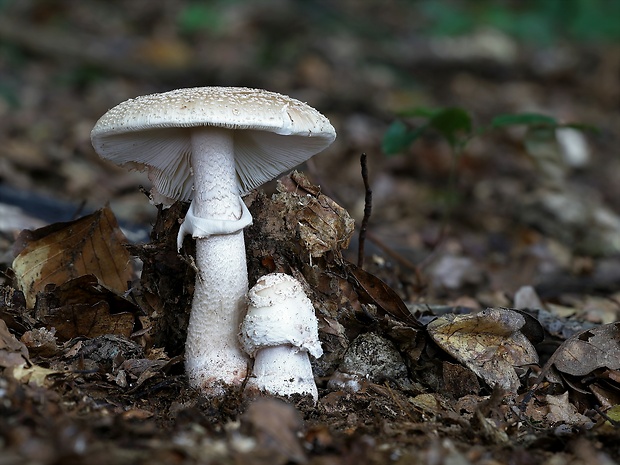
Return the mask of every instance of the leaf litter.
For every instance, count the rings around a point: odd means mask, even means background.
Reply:
[[[109,210],[72,222],[21,236],[23,247],[17,260],[16,280],[30,299],[5,289],[0,315],[22,339],[22,343],[7,329],[0,328],[0,360],[4,360],[4,390],[44,388],[49,396],[64,393],[66,421],[75,421],[84,409],[95,411],[95,426],[81,426],[82,436],[72,436],[68,446],[76,456],[75,440],[87,441],[89,452],[102,451],[115,434],[97,434],[110,418],[117,418],[133,445],[100,453],[107,460],[133,460],[157,457],[211,458],[256,463],[328,463],[335,457],[378,462],[387,458],[372,437],[377,431],[406,448],[429,434],[468,441],[477,434],[489,444],[503,447],[516,437],[528,437],[529,426],[522,415],[557,434],[568,434],[560,426],[593,428],[592,410],[597,404],[609,409],[618,403],[617,328],[614,324],[593,328],[567,339],[550,359],[560,376],[531,392],[539,358],[536,348],[544,331],[532,312],[497,307],[462,315],[447,307],[424,327],[394,289],[371,273],[347,262],[342,253],[351,238],[352,226],[348,213],[297,172],[279,181],[275,195],[253,194],[248,201],[255,222],[248,232],[249,270],[254,279],[269,270],[293,273],[309,290],[321,321],[320,334],[327,355],[314,363],[321,395],[316,409],[294,399],[241,401],[235,391],[215,404],[206,404],[185,386],[181,356],[169,356],[165,347],[173,347],[179,336],[157,325],[163,311],[168,321],[179,321],[182,335],[183,313],[177,313],[178,299],[158,290],[191,289],[192,272],[171,273],[151,257],[167,257],[165,265],[188,271],[192,266],[174,252],[174,215],[188,207],[184,204],[159,213],[153,244],[128,247],[145,261],[141,281],[126,292],[133,275],[124,241]],[[153,430],[155,423],[173,427],[172,446]],[[60,271],[72,255],[92,257],[80,261],[79,271]],[[68,240],[77,223],[96,239]],[[458,455],[451,443],[439,442],[432,448],[448,457]],[[149,452],[139,453],[136,448],[146,437],[151,437]],[[50,280],[41,287],[33,277],[46,275]],[[534,398],[520,413],[518,401]],[[19,438],[8,442],[11,450],[21,447]],[[32,432],[44,442],[51,439],[42,432]],[[71,398],[88,400],[67,405]],[[197,435],[183,425],[201,429]],[[4,412],[12,416],[17,405]],[[99,257],[116,257],[111,263]]]
[[[427,56],[415,72],[423,90],[393,89],[392,66],[409,76],[420,47],[407,47],[406,57],[392,42],[378,43],[373,35],[358,49],[331,36],[327,49],[314,40],[309,55],[294,34],[289,44],[296,44],[294,87],[318,90],[311,98],[324,99],[338,124],[343,157],[324,157],[312,174],[324,188],[283,180],[303,195],[279,187],[277,196],[258,195],[248,200],[257,219],[248,256],[254,278],[268,268],[293,272],[311,290],[321,321],[321,336],[328,355],[315,366],[322,397],[316,409],[289,401],[285,410],[264,403],[251,420],[243,414],[252,410],[233,395],[221,402],[207,403],[186,390],[182,372],[183,329],[193,285],[191,241],[186,244],[189,255],[181,257],[168,245],[186,204],[159,213],[150,246],[131,245],[130,252],[144,261],[143,280],[130,289],[125,278],[114,290],[93,272],[52,283],[26,296],[6,285],[0,299],[0,318],[28,350],[30,362],[59,371],[40,386],[12,377],[7,367],[0,378],[0,460],[17,463],[261,463],[265,460],[322,463],[610,463],[607,453],[618,459],[617,430],[601,425],[599,413],[613,416],[618,402],[617,370],[604,361],[600,350],[616,351],[593,332],[560,348],[573,335],[617,320],[617,304],[578,300],[568,292],[618,294],[618,260],[610,257],[611,270],[596,258],[589,269],[574,252],[604,251],[617,242],[617,217],[600,207],[607,203],[619,206],[613,150],[592,150],[591,165],[570,170],[556,166],[569,183],[547,190],[547,168],[534,159],[535,171],[525,166],[520,138],[494,139],[485,154],[473,146],[460,159],[462,194],[467,207],[455,217],[457,239],[449,238],[433,267],[403,272],[377,253],[361,271],[347,261],[337,242],[353,241],[346,216],[325,196],[331,180],[351,212],[358,212],[353,171],[347,164],[350,153],[360,149],[373,153],[387,113],[418,100],[481,109],[483,118],[506,107],[523,112],[536,105],[563,117],[599,114],[599,105],[613,108],[617,98],[617,53],[605,53],[596,65],[588,50],[588,77],[578,73],[579,52],[566,64],[545,60],[524,63],[533,79],[509,79],[515,69],[486,65],[479,76],[476,63],[442,62]],[[110,90],[136,96],[146,84],[122,77],[105,85],[81,73],[77,78],[80,98],[64,93],[36,99],[37,92],[47,91],[48,76],[72,74],[44,60],[29,75],[19,74],[20,65],[6,67],[9,99],[25,90],[30,97],[0,111],[8,116],[3,135],[2,180],[37,188],[51,160],[64,170],[49,177],[64,189],[53,194],[108,200],[110,189],[123,198],[116,208],[124,209],[136,197],[144,203],[134,181],[95,163],[89,170],[88,126],[109,106]],[[533,344],[543,364],[556,351],[558,361],[533,393],[524,415],[486,372],[478,376],[466,363],[432,341],[429,329],[411,319],[411,313],[429,319],[456,318],[480,308],[510,306],[510,294],[524,284],[536,285],[542,302],[521,307],[521,316],[544,327],[542,342],[525,326],[518,329]],[[376,184],[374,233],[388,232],[390,248],[407,237],[405,252],[415,264],[434,239],[439,183],[449,157],[430,142],[384,164],[383,179]],[[224,58],[227,77],[286,87],[292,59],[285,59],[277,81],[267,68],[253,73],[251,50],[259,50],[253,26],[286,33],[296,20],[294,8],[266,18],[262,5],[254,15],[249,7],[230,15],[241,25],[228,34],[192,42],[213,60]],[[116,54],[147,49],[150,60],[166,64],[179,48],[186,59],[194,49],[168,32],[136,48],[123,15],[113,29],[127,34],[128,47],[107,47]],[[163,14],[149,4],[133,6],[140,30],[172,31],[181,3]],[[355,392],[328,389],[329,378],[346,357],[355,358],[361,388]],[[35,25],[49,31],[52,23],[70,26],[78,17],[95,24],[96,9],[69,9],[75,16],[57,22],[59,12],[37,7]],[[509,365],[518,372],[517,402],[525,397],[540,370],[535,364],[524,367]],[[572,192],[580,178],[604,191],[605,202]],[[478,357],[489,361],[509,348],[519,352],[519,341],[506,338]],[[41,52],[36,43],[58,45],[53,35],[29,34],[33,55]],[[152,88],[175,83],[140,65]],[[389,7],[371,12],[373,25],[400,11]],[[28,20],[32,10],[9,8],[7,19]],[[488,226],[488,244],[469,233],[480,224]],[[618,119],[609,111],[601,115],[609,136]],[[204,81],[206,75],[177,68],[184,80]],[[366,65],[360,50],[373,54],[382,71]],[[281,425],[286,437],[259,430],[264,425]],[[469,326],[463,339],[487,341]],[[530,223],[531,229],[507,220],[513,214]],[[218,41],[225,53],[212,55],[212,41]],[[380,358],[364,348],[369,340],[376,345]],[[55,46],[52,53],[62,59],[67,48]],[[27,83],[29,77],[47,84],[40,88]],[[571,94],[592,96],[575,104]],[[400,21],[392,20],[390,29],[397,35]],[[108,188],[93,195],[90,184]],[[345,138],[353,126],[361,137]],[[332,55],[346,49],[348,61]],[[429,73],[432,86],[424,86],[424,73]],[[371,79],[355,62],[373,71]],[[50,105],[62,111],[53,115]]]

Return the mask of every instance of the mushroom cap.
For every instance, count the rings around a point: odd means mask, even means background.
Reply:
[[[323,353],[318,336],[318,324],[312,303],[303,290],[299,281],[289,275],[281,273],[273,273],[261,277],[256,284],[248,291],[248,311],[242,324],[239,336],[242,348],[253,357],[259,349],[284,345],[294,346],[297,350],[307,351],[316,358],[320,357]]]
[[[327,147],[334,141],[336,134],[328,119],[310,106],[290,97],[264,90],[234,87],[196,87],[137,97],[124,102],[111,109],[100,118],[91,132],[91,141],[96,152],[103,158],[118,164],[141,170],[148,169],[150,178],[157,193],[169,199],[186,201],[192,198],[193,179],[190,162],[191,150],[190,132],[186,128],[212,126],[244,131],[234,131],[234,147],[238,189],[242,195],[300,164]]]

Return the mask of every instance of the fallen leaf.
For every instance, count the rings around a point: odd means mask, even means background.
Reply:
[[[25,332],[20,339],[26,346],[32,355],[46,357],[50,357],[56,354],[59,350],[56,341],[55,330],[49,330],[46,328],[37,328]]]
[[[421,325],[410,312],[405,304],[395,291],[374,275],[351,263],[346,262],[346,267],[351,276],[356,291],[367,298],[370,302],[376,305],[384,312],[389,314],[395,318],[416,327],[421,327]]]
[[[585,376],[599,368],[607,368],[611,370],[620,370],[620,323],[612,323],[583,331],[566,340],[556,351],[553,356],[553,363],[560,372],[576,376]]]
[[[140,422],[145,420],[154,416],[154,413],[148,410],[143,409],[139,408],[133,408],[129,410],[122,413],[121,416],[124,420],[134,421],[138,421]]]
[[[569,400],[568,390],[559,396],[548,395],[544,398],[547,400],[549,412],[546,416],[546,420],[551,424],[558,423],[572,425],[591,425],[593,420],[577,412],[576,408]]]
[[[10,333],[6,324],[3,320],[0,320],[0,366],[5,368],[14,366],[18,366],[28,362],[28,356],[29,356],[27,347],[12,334]]]
[[[100,285],[96,277],[91,275],[85,275],[68,281],[58,286],[48,286],[44,292],[39,295],[35,310],[36,317],[49,328],[55,328],[57,338],[64,341],[79,336],[86,336],[91,338],[106,334],[114,334],[129,337],[134,330],[135,318],[134,314],[139,310],[133,303]]]
[[[25,331],[35,323],[27,312],[25,298],[22,292],[9,286],[5,286],[0,289],[0,319],[6,323],[8,327],[16,332],[21,333]]]
[[[609,381],[613,378],[609,376],[609,372],[607,372],[607,376],[602,375],[595,378],[594,382],[588,385],[588,389],[594,395],[599,406],[603,408],[603,409],[610,408],[614,405],[620,404],[620,391],[617,382]]]
[[[480,390],[480,385],[478,379],[474,373],[461,365],[448,362],[444,362],[442,366],[442,374],[446,393],[450,394],[457,399],[469,394],[477,394]]]
[[[329,252],[346,249],[354,231],[354,221],[350,216],[347,211],[330,198],[320,192],[320,188],[311,184],[305,175],[294,171],[290,175],[280,178],[278,182],[279,198],[285,201],[288,197],[290,205],[288,215],[295,220],[291,222],[300,242],[312,258],[318,258]]]
[[[42,386],[46,377],[50,374],[56,373],[56,371],[48,369],[32,364],[29,360],[28,350],[25,344],[18,340],[14,335],[10,333],[4,321],[0,319],[0,367],[6,368],[3,373],[8,376],[11,376],[22,383],[31,384]]]
[[[615,405],[605,412],[607,416],[610,419],[606,422],[610,423],[609,420],[610,420],[619,424],[620,424],[620,405]]]
[[[17,380],[25,384],[32,384],[38,386],[43,386],[44,383],[47,376],[53,374],[58,373],[57,371],[49,369],[36,365],[24,366],[26,365],[19,365],[17,366],[13,366],[10,374]]]
[[[424,394],[420,394],[416,396],[409,399],[409,401],[413,406],[427,414],[434,415],[440,414],[442,410],[442,406],[437,394],[427,393]]]
[[[517,392],[520,382],[515,367],[538,363],[538,355],[532,344],[519,330],[526,324],[523,315],[511,310],[500,308],[490,308],[473,314],[461,315],[448,314],[435,320],[428,324],[427,330],[432,339],[444,350],[466,366],[483,379],[492,387],[498,386],[510,392]]]
[[[22,231],[16,243],[17,256],[12,265],[19,289],[24,293],[29,308],[34,307],[37,295],[49,284],[59,285],[78,277],[91,274],[95,276],[102,285],[120,294],[126,291],[133,274],[129,253],[124,246],[127,241],[110,209],[106,207],[92,214],[71,222],[58,223],[32,231]]]

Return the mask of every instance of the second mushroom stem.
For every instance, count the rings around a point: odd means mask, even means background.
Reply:
[[[196,237],[196,262],[199,272],[197,276],[188,329],[186,348],[186,369],[191,385],[205,393],[218,394],[223,385],[240,385],[247,374],[248,357],[239,349],[237,334],[245,309],[245,297],[248,290],[247,270],[243,230],[229,234]],[[237,220],[241,216],[233,150],[233,130],[206,127],[192,129],[192,163],[195,189],[192,204],[195,217],[219,220]]]

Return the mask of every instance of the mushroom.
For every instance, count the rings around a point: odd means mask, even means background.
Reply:
[[[316,402],[319,397],[308,354],[318,359],[323,353],[318,336],[318,324],[313,305],[304,292],[301,283],[291,276],[281,273],[273,273],[261,277],[248,293],[248,309],[239,334],[242,348],[254,359],[253,373],[246,386],[246,390],[288,396],[293,394],[310,395]]]
[[[147,170],[153,184],[152,197],[154,203],[171,204],[173,200],[192,201],[176,240],[180,250],[185,234],[191,234],[196,240],[196,264],[198,268],[186,343],[186,371],[191,385],[208,395],[221,395],[225,385],[240,385],[247,374],[247,356],[239,349],[237,336],[244,309],[248,283],[243,228],[252,223],[252,218],[240,196],[300,164],[332,143],[336,134],[328,119],[306,104],[286,96],[263,90],[228,87],[204,87],[184,89],[139,97],[121,103],[102,116],[91,132],[92,145],[101,157],[131,168]]]

